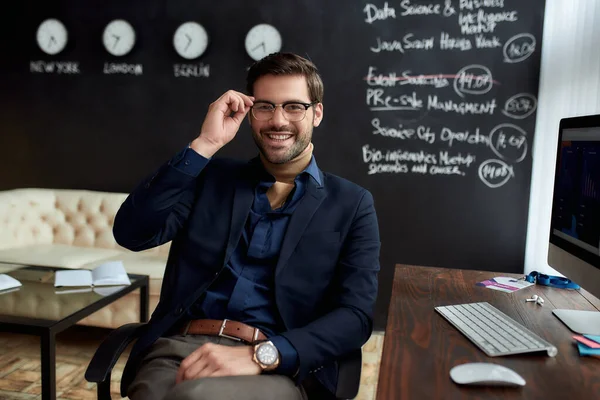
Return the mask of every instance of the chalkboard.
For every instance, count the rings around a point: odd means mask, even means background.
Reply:
[[[324,121],[314,132],[315,156],[321,169],[343,176],[369,189],[374,194],[382,241],[380,291],[376,313],[376,327],[384,327],[395,263],[512,272],[523,271],[527,216],[541,49],[544,1],[522,2],[517,0],[335,1],[310,0],[289,2],[265,0],[259,3],[236,0],[217,2],[150,0],[116,0],[94,1],[58,0],[50,3],[10,2],[3,26],[11,39],[2,41],[0,108],[0,188],[29,187],[79,188],[126,192],[196,136],[209,104],[227,89],[243,90],[246,72],[252,60],[244,50],[245,35],[255,24],[268,23],[280,30],[284,51],[296,52],[316,62],[325,82]],[[208,49],[198,60],[184,60],[173,51],[173,33],[181,23],[192,20],[202,23],[209,35]],[[113,19],[126,19],[136,31],[136,44],[130,54],[119,58],[107,54],[101,40],[104,27]],[[43,53],[36,43],[36,29],[46,18],[58,18],[68,30],[68,43],[63,51],[53,56]],[[243,127],[234,141],[219,154],[248,159],[256,154],[248,125]]]

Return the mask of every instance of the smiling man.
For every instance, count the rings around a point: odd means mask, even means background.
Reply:
[[[337,359],[361,347],[372,333],[372,314],[376,297],[380,246],[377,220],[371,193],[351,182],[319,170],[313,153],[312,132],[323,120],[323,84],[314,63],[291,53],[274,53],[252,65],[247,76],[247,95],[230,89],[210,105],[198,138],[143,182],[125,200],[115,219],[114,234],[118,244],[138,252],[173,240],[163,280],[160,302],[133,349],[123,376],[121,390],[132,399],[313,399],[334,398],[337,376]],[[247,162],[215,158],[216,152],[232,140],[247,117],[260,156]]]

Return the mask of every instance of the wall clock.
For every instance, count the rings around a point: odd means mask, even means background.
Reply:
[[[136,37],[135,31],[131,25],[126,21],[121,19],[111,21],[105,28],[102,37],[104,48],[111,54],[115,56],[123,56],[129,53],[135,45]]]
[[[50,55],[55,55],[62,51],[66,46],[68,39],[68,34],[66,29],[62,22],[56,19],[47,19],[41,23],[37,31],[36,38],[38,45],[43,52]]]
[[[282,39],[280,33],[274,26],[267,24],[258,24],[251,28],[247,34],[245,41],[245,47],[248,54],[251,58],[257,61],[270,54],[281,50],[282,44]]]
[[[208,43],[208,35],[203,26],[196,22],[190,21],[191,22],[186,22],[180,25],[175,32],[173,38],[173,44],[176,51],[180,56],[186,59],[194,59],[200,57],[206,50]]]

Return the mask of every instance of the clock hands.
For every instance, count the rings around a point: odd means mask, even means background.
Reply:
[[[191,43],[192,39],[186,32],[185,36],[188,38],[188,42],[184,50],[184,53],[188,49]]]
[[[257,49],[262,46],[263,48],[263,52],[266,53],[266,49],[264,41],[262,43],[257,46],[252,49],[252,51],[253,51]]]
[[[49,41],[48,46],[49,48],[52,44],[53,43],[57,44],[55,43],[57,43],[54,37],[54,36],[51,35]]]
[[[114,50],[117,44],[120,39],[120,36],[113,34],[111,35],[116,39],[114,45],[113,43],[113,48]]]

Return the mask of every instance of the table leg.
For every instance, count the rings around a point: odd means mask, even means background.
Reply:
[[[56,400],[56,386],[55,341],[55,334],[50,332],[45,332],[41,337],[41,360],[42,382],[42,400]]]
[[[140,322],[144,322],[142,323],[148,322],[149,306],[149,285],[147,284],[140,288]]]

